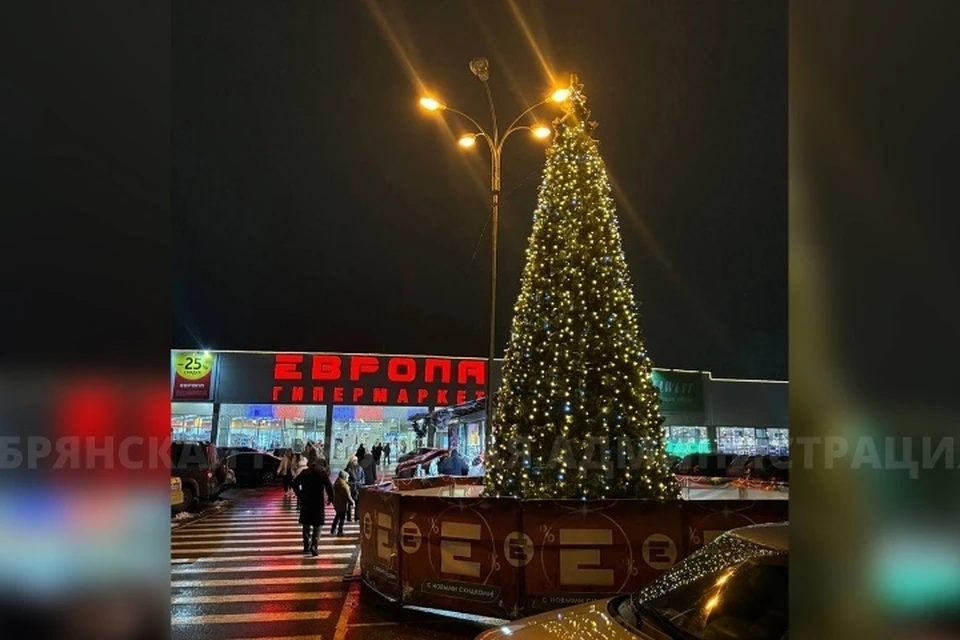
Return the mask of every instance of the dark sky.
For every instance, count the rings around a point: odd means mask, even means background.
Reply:
[[[719,376],[787,379],[787,186],[786,1],[572,1],[428,0],[198,3],[182,0],[173,8],[173,346],[227,349],[304,350],[483,356],[487,345],[489,234],[476,251],[488,216],[488,168],[481,149],[465,153],[454,142],[463,125],[448,115],[449,129],[417,107],[418,83],[486,123],[488,111],[482,85],[467,69],[471,57],[487,56],[491,63],[491,85],[501,121],[510,119],[551,90],[550,72],[559,80],[577,72],[587,94],[604,160],[614,181],[624,245],[641,308],[648,349],[656,366],[710,370]],[[543,163],[543,146],[518,134],[504,152],[498,342],[502,354],[516,297]]]

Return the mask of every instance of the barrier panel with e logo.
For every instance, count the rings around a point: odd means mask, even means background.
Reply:
[[[449,488],[476,489],[477,479],[415,478],[380,487],[368,487],[361,491],[361,565],[364,582],[382,594],[406,604],[509,619],[633,591],[648,584],[677,563],[728,530],[754,524],[787,521],[789,502],[776,500],[679,501],[668,503],[634,500],[567,501],[522,501],[510,498],[458,497],[443,494]]]
[[[517,565],[502,544],[520,529],[520,500],[506,498],[448,498],[428,496],[401,496],[402,519],[399,532],[401,554],[402,603],[453,610],[501,618],[516,618],[521,612],[520,588]]]
[[[372,587],[383,595],[393,598],[400,598],[399,559],[397,551],[398,532],[400,519],[400,494],[369,487],[362,490],[360,500],[360,522],[361,566],[363,579]]]
[[[679,545],[682,533],[681,503],[665,504],[632,500],[610,500],[606,501],[529,501],[522,503],[523,532],[533,543],[533,558],[525,567],[525,594],[528,614],[580,603],[634,590],[646,584],[671,567],[680,559]]]

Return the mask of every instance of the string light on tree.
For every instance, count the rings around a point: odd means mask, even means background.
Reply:
[[[574,76],[564,105],[565,115],[554,122],[555,136],[547,155],[508,346],[505,357],[499,403],[498,436],[488,464],[486,480],[488,494],[551,499],[593,499],[631,497],[664,500],[679,498],[679,488],[669,467],[663,441],[657,391],[652,382],[652,363],[644,347],[641,323],[622,246],[611,188],[598,148],[583,89]],[[554,446],[560,436],[573,447],[559,456]],[[634,466],[617,462],[632,459]]]

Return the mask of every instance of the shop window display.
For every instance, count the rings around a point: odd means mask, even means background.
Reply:
[[[758,429],[754,428],[734,427],[717,427],[717,443],[719,453],[735,455],[757,455],[765,452],[766,448],[764,429],[758,430],[762,433],[760,439],[764,444],[764,451],[759,451],[757,434]]]
[[[455,437],[452,441],[448,441],[446,446],[451,449],[456,448],[465,459],[471,463],[484,452],[483,431],[483,422],[471,422],[456,424],[455,433]]]
[[[703,426],[663,426],[665,446],[667,453],[672,456],[683,457],[690,454],[701,453],[710,453],[712,449],[708,434],[707,427]]]
[[[171,435],[173,440],[210,442],[212,431],[213,403],[200,403],[172,402],[171,407]]]
[[[767,428],[766,430],[768,455],[775,456],[789,456],[789,430],[785,428]]]
[[[326,423],[326,408],[321,405],[235,405],[223,404],[220,413],[217,445],[224,447],[251,447],[263,451],[288,448],[300,453],[310,441],[322,449]]]
[[[399,456],[417,447],[416,434],[409,422],[410,416],[427,411],[426,407],[339,406],[335,406],[333,411],[331,464],[336,468],[345,466],[362,443],[369,452],[376,443],[390,443],[391,451],[390,466],[395,465]],[[386,468],[386,459],[381,458],[381,467]]]

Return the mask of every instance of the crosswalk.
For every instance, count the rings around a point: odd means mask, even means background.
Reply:
[[[171,637],[175,640],[249,640],[260,638],[332,639],[347,590],[342,577],[354,569],[359,545],[359,522],[346,522],[343,537],[330,536],[330,528],[334,514],[331,506],[327,505],[327,523],[322,532],[317,557],[303,554],[301,528],[297,521],[296,498],[284,495],[278,487],[239,495],[234,508],[176,529],[171,535]]]

